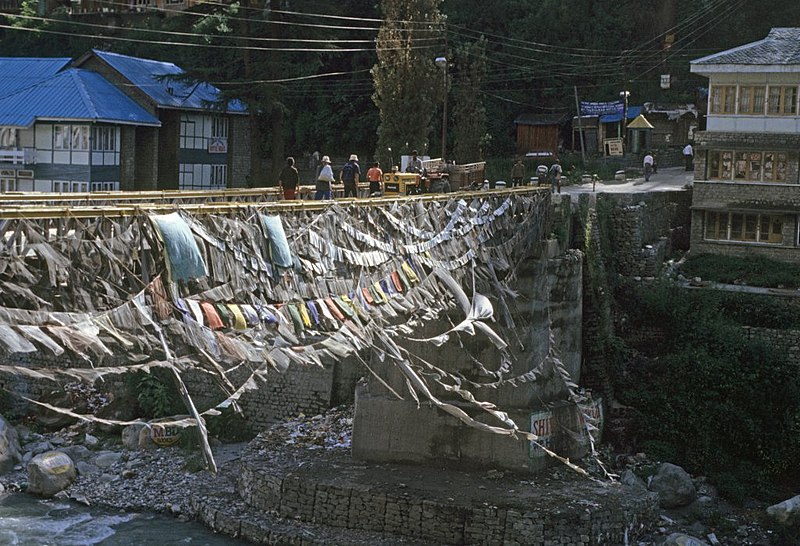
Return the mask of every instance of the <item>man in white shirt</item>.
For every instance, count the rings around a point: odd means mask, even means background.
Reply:
[[[685,171],[693,171],[693,148],[690,142],[683,148],[683,153],[685,161]]]
[[[645,181],[648,182],[653,171],[654,162],[654,158],[649,151],[643,158],[643,166]]]

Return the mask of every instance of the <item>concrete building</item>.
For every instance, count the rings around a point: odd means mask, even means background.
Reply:
[[[800,28],[773,28],[765,39],[691,61],[691,71],[709,78],[707,130],[695,133],[694,178],[691,246],[692,252],[750,256],[757,255],[788,262],[800,262],[800,177],[798,165],[800,158],[800,115],[798,108],[800,81]]]

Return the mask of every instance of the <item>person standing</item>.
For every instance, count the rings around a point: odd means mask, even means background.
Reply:
[[[685,171],[689,171],[693,170],[693,148],[690,142],[683,148],[683,153],[685,161]]]
[[[649,151],[643,158],[643,166],[645,181],[648,182],[653,171],[654,163],[654,158]]]
[[[292,200],[296,199],[296,194],[299,181],[299,175],[295,166],[295,162],[294,158],[290,156],[286,160],[287,163],[281,171],[279,175],[278,183],[282,190],[284,199],[288,200]]]
[[[339,179],[344,185],[344,197],[358,197],[357,189],[357,185],[360,179],[360,168],[358,162],[358,158],[356,154],[352,154],[349,159],[345,164],[339,174]]]
[[[523,162],[521,158],[518,158],[516,162],[513,166],[511,171],[511,175],[512,187],[522,186],[525,176],[525,167]]]
[[[372,197],[379,197],[382,193],[382,188],[381,186],[383,174],[379,162],[376,161],[367,172],[367,179],[369,183],[369,195]]]
[[[561,184],[562,168],[558,159],[557,158],[550,168],[549,171],[551,182],[551,193],[561,193]]]
[[[321,158],[322,166],[318,175],[315,187],[315,200],[332,199],[331,185],[335,180],[332,169],[330,165],[330,157],[326,155]]]

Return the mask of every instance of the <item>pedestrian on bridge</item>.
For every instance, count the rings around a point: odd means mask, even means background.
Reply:
[[[278,183],[283,192],[284,199],[288,200],[292,200],[296,199],[296,194],[299,181],[299,174],[295,166],[295,159],[291,156],[286,159],[287,163],[281,171],[279,175]]]
[[[329,156],[325,155],[321,159],[322,166],[316,182],[315,191],[315,200],[331,199],[332,197],[331,185],[335,180],[333,173]]]
[[[512,183],[512,187],[522,186],[524,182],[525,174],[525,166],[523,162],[522,158],[517,158],[517,160],[512,167],[510,176]]]

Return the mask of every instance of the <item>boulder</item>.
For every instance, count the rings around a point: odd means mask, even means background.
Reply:
[[[692,503],[695,499],[697,495],[696,489],[690,475],[679,466],[669,463],[663,463],[659,468],[656,474],[652,476],[648,485],[648,490],[658,493],[660,501],[661,508],[676,508],[686,506]]]
[[[65,453],[76,463],[80,461],[85,461],[93,456],[93,452],[86,447],[79,444],[74,444],[76,445],[67,446],[59,448],[59,450]]]
[[[71,458],[63,452],[57,451],[50,451],[36,456],[27,464],[28,478],[27,492],[46,497],[51,497],[68,487],[75,479],[77,474],[75,466]]]
[[[146,429],[146,425],[143,421],[142,423],[135,423],[124,427],[121,434],[123,446],[127,449],[136,450],[140,448],[140,434],[143,429]]]
[[[620,477],[620,483],[641,491],[646,491],[647,487],[646,483],[637,475],[630,469],[626,469]]]
[[[681,533],[673,533],[668,536],[662,546],[709,546],[707,542],[687,534]]]
[[[107,451],[105,452],[100,452],[95,459],[94,462],[95,465],[101,468],[109,468],[121,460],[122,454],[118,452],[113,452]]]
[[[22,460],[17,432],[1,415],[0,418],[0,475],[13,469],[14,465]]]
[[[767,514],[777,522],[784,525],[792,525],[800,523],[800,495],[799,495],[792,498],[771,506],[767,508]]]

